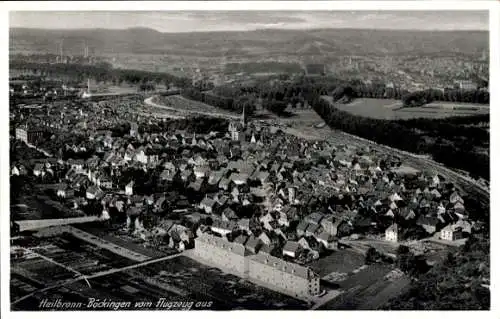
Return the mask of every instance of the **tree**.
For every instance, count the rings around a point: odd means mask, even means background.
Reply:
[[[377,251],[374,247],[370,247],[367,251],[365,255],[365,264],[372,264],[376,262],[379,258],[380,257],[378,252]]]

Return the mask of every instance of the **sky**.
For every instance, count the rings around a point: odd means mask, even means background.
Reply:
[[[156,11],[152,12],[142,11],[37,11],[10,11],[9,16],[9,27],[19,27],[53,29],[71,29],[94,28],[123,29],[137,27],[151,28],[161,32],[170,32],[229,31],[245,31],[268,28],[279,29],[343,28],[395,29],[426,30],[488,30],[488,11],[225,11]]]

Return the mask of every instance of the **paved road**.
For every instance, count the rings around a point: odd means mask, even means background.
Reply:
[[[35,149],[40,152],[44,154],[45,156],[50,157],[54,157],[50,153],[30,143],[26,143],[27,146],[31,148]]]
[[[100,277],[140,267],[155,263],[160,262],[178,257],[184,255],[184,252],[176,254],[167,256],[151,260],[120,268],[117,268],[99,272],[91,275],[85,275],[81,274],[77,277],[68,279],[66,280],[44,288],[39,289],[12,302],[11,303],[11,307],[20,302],[35,295],[36,294],[40,293],[69,284],[82,280],[86,280],[89,284],[88,279],[91,279]]]
[[[188,110],[183,110],[176,108],[163,105],[153,102],[153,99],[157,97],[158,96],[153,96],[144,100],[144,103],[149,106],[153,107],[167,110],[186,115],[192,114],[197,115],[201,115],[221,118],[230,119],[238,119],[241,117],[238,115],[233,115],[225,113],[209,112],[198,111]],[[185,99],[188,101],[190,100]]]

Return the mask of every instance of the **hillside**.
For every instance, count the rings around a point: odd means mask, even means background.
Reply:
[[[84,40],[94,54],[99,55],[115,53],[126,54],[174,54],[216,56],[229,51],[231,55],[282,54],[299,55],[304,54],[369,55],[430,55],[454,53],[467,54],[476,54],[489,47],[488,32],[482,31],[431,31],[369,30],[342,29],[290,30],[267,29],[243,32],[162,33],[149,28],[137,28],[120,30],[98,29],[49,30],[38,29],[12,28],[10,32],[10,53],[33,52],[58,53],[58,45],[63,38],[65,54],[81,54]]]

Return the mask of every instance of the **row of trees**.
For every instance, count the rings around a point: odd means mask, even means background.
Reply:
[[[371,98],[394,99],[401,99],[404,106],[420,106],[434,101],[449,102],[475,103],[482,104],[489,104],[489,92],[481,89],[473,90],[451,89],[440,90],[430,89],[420,91],[412,92],[398,88],[388,87],[383,83],[369,84],[368,85],[356,80],[352,80],[349,84],[336,87],[333,93],[334,102],[343,99],[347,102],[355,98]]]
[[[290,103],[293,106],[304,103],[319,95],[325,95],[332,90],[339,84],[344,82],[333,78],[309,78],[304,76],[292,81],[284,79],[279,79],[249,84],[241,84],[217,87],[209,92],[204,92],[195,88],[184,89],[182,95],[188,98],[206,103],[213,106],[237,112],[241,112],[244,105],[247,113],[252,113],[256,110],[258,103],[262,107],[274,113],[279,114],[283,113]]]
[[[250,114],[254,113],[256,109],[256,96],[249,94],[245,94],[238,96],[231,96],[219,95],[213,92],[203,92],[195,88],[189,88],[182,91],[182,96],[186,97],[186,98],[205,103],[212,106],[233,112],[241,113],[244,107],[246,114]]]
[[[460,250],[450,252],[442,264],[435,266],[427,272],[416,269],[415,264],[404,262],[413,258],[407,250],[398,250],[398,258],[402,262],[400,267],[402,271],[405,265],[411,266],[405,269],[417,279],[412,282],[409,291],[383,306],[382,309],[394,310],[490,310],[490,292],[488,288],[490,273],[490,246],[487,238],[472,236]]]
[[[30,62],[15,60],[10,62],[10,69],[31,71],[36,74],[48,76],[62,76],[69,77],[79,82],[85,81],[88,77],[100,82],[111,82],[115,84],[127,83],[137,85],[147,83],[164,84],[168,86],[172,83],[178,87],[186,87],[190,85],[188,78],[182,78],[165,73],[144,71],[140,70],[119,69],[115,69],[106,63],[102,63],[94,65],[74,64],[51,64]]]
[[[243,104],[238,100],[250,101],[250,105],[260,103],[262,107],[280,115],[290,104],[294,107],[299,104],[309,103],[320,95],[328,95],[331,91],[335,102],[347,103],[356,98],[369,98],[402,99],[404,106],[418,106],[435,101],[489,104],[489,92],[482,90],[445,89],[444,91],[433,89],[415,92],[409,92],[396,87],[387,87],[385,83],[381,81],[368,84],[358,79],[341,79],[334,77],[312,77],[302,76],[291,80],[285,76],[254,83],[228,85],[215,88],[210,92],[203,93],[198,89],[191,88],[185,92],[185,96],[211,105],[229,110],[240,112]]]
[[[427,90],[419,91],[405,94],[402,98],[403,104],[405,106],[418,106],[435,101],[458,102],[468,103],[489,104],[489,92],[482,90],[469,90],[451,89],[442,91],[433,89],[429,89]]]

